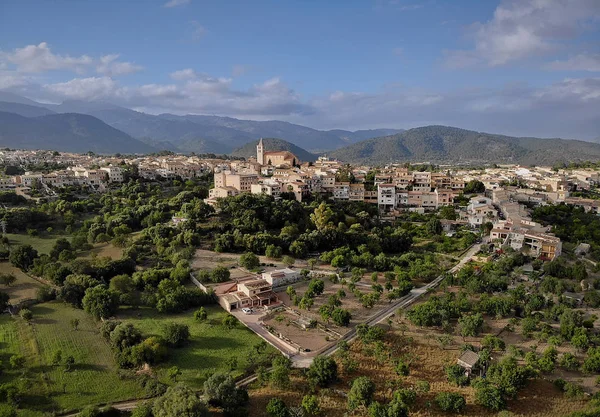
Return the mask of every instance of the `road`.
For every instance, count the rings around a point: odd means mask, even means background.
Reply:
[[[365,324],[374,325],[382,322],[395,313],[400,308],[406,308],[432,289],[437,287],[444,278],[445,273],[440,275],[435,279],[426,285],[422,287],[414,289],[406,296],[393,303],[367,320]],[[337,350],[337,345],[333,345],[322,351],[309,356],[299,354],[295,355],[291,358],[295,367],[302,368],[308,368],[316,355],[324,355],[328,356],[334,354]],[[469,249],[461,258],[457,264],[447,272],[454,273],[461,269],[480,249],[481,244],[476,244]],[[340,340],[352,341],[356,336],[356,331],[354,328]]]
[[[295,368],[308,368],[316,356],[321,355],[329,356],[333,354],[337,351],[337,345],[333,345],[323,351],[306,354],[297,354],[290,355],[290,351],[294,349],[286,343],[273,336],[257,324],[261,317],[256,316],[256,321],[246,325],[291,359]],[[400,308],[406,308],[432,289],[437,287],[443,279],[446,274],[442,274],[426,285],[422,287],[414,289],[406,296],[396,301],[367,320],[365,324],[372,325],[380,323],[385,320],[393,314]],[[481,244],[476,244],[469,249],[461,258],[459,262],[447,272],[454,273],[461,269],[480,249]],[[147,400],[131,400],[110,404],[114,408],[125,411],[129,411],[135,408],[139,404]],[[236,382],[238,386],[246,386],[255,380],[257,376],[253,375]],[[352,341],[356,336],[356,331],[353,327],[341,340]],[[64,417],[75,417],[80,413],[64,414]]]

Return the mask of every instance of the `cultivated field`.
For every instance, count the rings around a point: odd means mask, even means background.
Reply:
[[[41,254],[48,254],[54,245],[55,242],[60,236],[53,235],[49,236],[45,235],[39,236],[30,236],[26,234],[14,234],[8,233],[4,236],[7,236],[9,240],[11,246],[15,247],[17,246],[29,244]],[[68,236],[63,236],[68,239]]]
[[[444,350],[429,340],[418,336],[409,338],[408,332],[403,338],[400,331],[396,331],[386,339],[393,358],[403,358],[410,366],[410,374],[406,377],[400,377],[394,372],[392,359],[377,360],[370,347],[364,347],[360,341],[352,344],[350,356],[359,365],[356,370],[348,374],[343,371],[342,363],[338,361],[338,366],[341,371],[340,380],[328,389],[322,389],[317,393],[323,410],[321,414],[330,417],[342,417],[348,414],[346,397],[352,382],[358,376],[368,376],[376,385],[375,400],[388,403],[395,389],[415,387],[418,381],[428,381],[430,385],[430,392],[418,394],[416,403],[411,407],[411,416],[424,417],[443,416],[448,415],[435,406],[434,398],[440,392],[448,391],[460,393],[466,397],[467,406],[460,416],[497,416],[498,414],[475,404],[473,387],[460,388],[447,382],[443,369],[445,365],[455,363],[459,350],[455,349]],[[572,412],[586,408],[586,400],[568,400],[548,380],[535,380],[520,392],[518,400],[509,402],[508,407],[511,417],[523,416],[532,417],[554,417],[565,416]],[[269,387],[254,388],[250,392],[250,417],[265,417],[265,406],[272,397],[282,398],[289,406],[299,406],[304,395],[309,394],[308,385],[303,377],[298,374],[292,379],[292,386],[286,390]],[[348,415],[366,417],[368,415],[365,410],[358,410]]]
[[[227,313],[218,306],[207,306],[208,317],[207,321],[201,323],[194,320],[192,310],[181,314],[171,315],[162,315],[151,309],[123,310],[118,314],[118,319],[126,322],[130,322],[142,331],[145,336],[163,336],[163,325],[169,322],[183,323],[189,326],[191,335],[190,342],[184,347],[170,350],[170,356],[167,362],[159,365],[153,369],[162,382],[171,383],[167,377],[167,370],[173,366],[178,366],[182,373],[178,380],[192,387],[201,388],[204,381],[212,374],[216,372],[228,372],[230,368],[228,362],[232,358],[237,358],[238,365],[232,372],[234,377],[240,376],[248,363],[249,354],[255,358],[256,354],[253,347],[262,340],[256,335],[241,324],[232,329],[228,329],[221,324],[223,318]],[[276,353],[274,349],[269,346],[264,354]]]
[[[13,274],[16,278],[16,282],[9,286],[0,286],[1,291],[10,295],[10,304],[15,304],[26,299],[36,299],[37,290],[43,285],[41,283],[23,273],[20,269],[13,267],[9,262],[0,262],[0,273]]]
[[[30,378],[31,382],[20,405],[20,416],[40,416],[45,413],[82,408],[90,404],[113,402],[126,399],[142,397],[144,392],[135,380],[120,379],[111,349],[101,337],[96,324],[87,313],[58,302],[39,304],[31,308],[34,318],[31,325],[19,318],[12,318],[6,315],[0,316],[0,341],[2,345],[2,362],[8,365],[11,354],[23,354],[26,359],[26,375]],[[71,354],[75,360],[75,365],[70,371],[66,371],[64,365],[52,366],[52,356],[59,348],[62,352],[63,359]],[[7,370],[0,378],[2,384],[22,373],[18,370]],[[80,319],[79,329],[75,331],[71,328],[70,321],[74,318]]]

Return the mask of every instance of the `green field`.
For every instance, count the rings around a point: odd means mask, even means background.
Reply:
[[[226,313],[220,306],[207,306],[208,320],[203,323],[196,322],[193,317],[193,311],[175,315],[162,315],[151,309],[123,310],[119,315],[119,319],[126,322],[130,322],[142,331],[145,336],[163,336],[163,325],[168,322],[174,322],[186,324],[190,327],[191,339],[188,345],[177,349],[170,349],[168,362],[161,364],[154,370],[162,382],[170,383],[167,378],[167,369],[173,366],[179,367],[182,374],[179,380],[192,387],[200,388],[207,377],[216,372],[229,372],[227,361],[234,356],[238,361],[238,366],[232,373],[234,377],[240,376],[248,363],[247,356],[254,351],[252,347],[261,341],[259,337],[241,324],[230,330],[220,324]],[[265,355],[277,352],[269,345]]]
[[[78,409],[87,405],[119,401],[143,396],[144,392],[135,380],[124,380],[118,376],[111,349],[100,335],[96,323],[84,312],[58,302],[37,305],[31,308],[34,316],[31,326],[19,318],[12,318],[6,315],[0,316],[0,326],[1,360],[8,369],[9,357],[18,352],[26,357],[26,373],[31,385],[25,391],[20,407],[19,416],[40,416],[45,412]],[[75,359],[76,364],[71,371],[66,372],[63,366],[51,366],[51,357],[56,349],[62,350],[63,358],[71,354]],[[7,370],[0,378],[1,383],[17,380],[22,372],[17,370]],[[70,328],[71,318],[78,318],[80,322],[79,328],[76,332]]]
[[[30,236],[26,234],[12,234],[8,233],[5,235],[9,238],[10,245],[14,247],[17,246],[29,244],[41,254],[48,254],[54,245],[55,241],[62,236],[52,235],[48,236],[44,235],[40,236]],[[68,236],[63,236],[68,239]]]

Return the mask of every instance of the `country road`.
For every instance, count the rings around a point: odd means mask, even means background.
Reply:
[[[437,287],[441,282],[445,276],[445,272],[426,285],[422,287],[414,289],[406,296],[396,301],[367,320],[365,324],[372,325],[380,323],[396,312],[400,308],[406,308],[412,304],[430,290]],[[309,355],[303,354],[295,354],[290,356],[288,347],[283,348],[275,346],[291,359],[294,367],[299,368],[308,368],[316,356],[321,355],[329,356],[334,354],[337,350],[337,345],[335,344],[322,351],[318,352],[313,352]],[[481,244],[476,244],[469,249],[461,258],[457,264],[447,272],[454,273],[461,269],[480,249]],[[114,408],[124,411],[130,411],[148,399],[130,400],[109,404]],[[245,386],[256,380],[256,375],[252,375],[236,382],[238,386]],[[354,327],[340,340],[352,341],[356,336],[356,331]],[[61,415],[64,417],[76,417],[79,412]],[[261,333],[257,333],[262,337],[264,337]],[[253,326],[247,326],[249,327],[254,330]],[[272,340],[268,341],[272,344]]]

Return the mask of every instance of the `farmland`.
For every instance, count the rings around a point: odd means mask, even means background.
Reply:
[[[31,245],[35,249],[41,254],[48,254],[59,236],[50,236],[43,234],[40,236],[30,236],[26,234],[15,234],[7,233],[6,236],[9,240],[11,246],[27,245]]]
[[[16,282],[8,286],[6,286],[1,290],[10,296],[11,303],[14,304],[26,299],[35,299],[37,290],[43,285],[27,275],[7,262],[0,262],[0,273],[13,274],[16,278]]]
[[[0,340],[2,344],[2,362],[8,364],[11,354],[22,354],[25,358],[25,373],[28,383],[28,388],[22,395],[21,407],[23,416],[38,416],[46,412],[76,409],[92,404],[111,402],[144,396],[144,392],[135,380],[121,379],[118,374],[111,350],[99,334],[96,323],[84,312],[59,303],[43,303],[32,308],[33,319],[30,325],[20,318],[12,318],[6,315],[0,316]],[[61,350],[63,358],[72,355],[76,363],[70,371],[66,371],[64,365],[52,366],[52,356],[56,350]],[[18,370],[8,370],[0,377],[0,381],[7,382],[22,372]],[[77,330],[73,330],[70,324],[71,319],[78,319],[80,324]]]
[[[234,378],[242,375],[243,371],[249,364],[249,357],[256,359],[256,353],[254,348],[261,340],[258,336],[240,324],[231,329],[224,327],[222,321],[226,314],[219,306],[207,306],[208,319],[204,322],[198,322],[194,320],[193,311],[167,316],[159,314],[150,309],[128,310],[123,308],[118,315],[118,319],[132,324],[141,330],[145,337],[163,335],[163,326],[169,322],[181,323],[189,326],[190,332],[190,341],[186,346],[171,350],[167,361],[152,370],[163,383],[171,383],[167,376],[167,370],[173,366],[177,366],[182,373],[178,380],[192,387],[200,388],[207,377],[216,372],[230,372],[230,367],[228,361],[232,358],[237,358],[237,366],[231,371]],[[263,355],[271,355],[276,351],[269,346]]]

